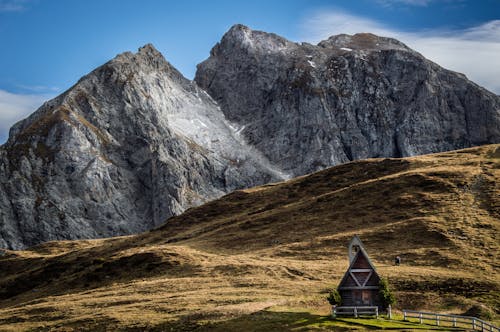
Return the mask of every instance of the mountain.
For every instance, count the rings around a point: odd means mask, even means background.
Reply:
[[[472,308],[480,308],[498,323],[500,303],[500,241],[500,144],[444,153],[401,159],[372,159],[348,163],[284,182],[237,191],[172,218],[164,226],[140,235],[97,240],[48,242],[25,251],[5,251],[0,258],[0,327],[9,330],[31,329],[62,330],[213,331],[284,331],[313,330],[331,322],[325,318],[331,311],[325,299],[327,288],[337,286],[348,266],[347,244],[354,234],[358,234],[379,274],[388,279],[397,299],[397,308],[463,313]],[[363,319],[350,325],[335,326],[339,329],[358,328]],[[393,266],[393,259],[398,254],[402,259],[402,266]],[[402,326],[406,331],[413,326]]]
[[[447,70],[428,60],[399,41],[366,33],[352,35],[336,35],[315,45],[291,42],[277,35],[253,30],[240,24],[230,29],[212,50],[208,59],[198,65],[195,81],[217,101],[227,118],[243,127],[241,134],[273,163],[286,172],[297,176],[349,161],[373,157],[404,157],[500,142],[500,97],[467,80],[464,75]]]
[[[19,249],[50,240],[106,237],[140,232],[157,226],[188,208],[219,197],[234,190],[286,179],[352,160],[370,157],[395,157],[449,150],[476,145],[500,142],[500,98],[469,81],[462,75],[445,70],[395,40],[367,34],[334,36],[316,45],[294,43],[276,35],[252,30],[240,24],[230,29],[213,49],[209,58],[199,65],[194,82],[186,79],[151,45],[146,45],[135,54],[126,52],[93,71],[60,96],[46,103],[26,119],[13,126],[7,143],[0,147],[0,247]]]
[[[184,77],[164,59],[162,55],[149,44],[135,54],[124,53],[90,73],[62,95],[46,103],[30,116],[13,127],[7,143],[0,148],[0,247],[19,249],[49,240],[106,237],[140,232],[159,225],[172,215],[179,214],[187,208],[217,197],[234,190],[284,178],[258,152],[244,142],[219,110],[217,105],[206,93]]]

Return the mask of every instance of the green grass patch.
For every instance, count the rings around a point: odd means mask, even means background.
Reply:
[[[335,319],[329,316],[323,316],[304,311],[302,312],[290,312],[265,310],[262,311],[228,320],[217,322],[211,322],[206,325],[198,326],[194,331],[302,331],[339,331],[362,330],[418,330],[459,331],[464,330],[425,324],[420,324],[414,322],[395,320],[390,320],[383,318],[356,318],[344,317]]]

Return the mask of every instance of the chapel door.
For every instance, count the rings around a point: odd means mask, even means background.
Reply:
[[[362,300],[362,304],[365,305],[369,306],[372,305],[372,293],[371,291],[363,290],[361,296]]]

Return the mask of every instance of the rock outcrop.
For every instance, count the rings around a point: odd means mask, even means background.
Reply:
[[[235,25],[212,50],[209,58],[198,66],[195,81],[216,100],[227,117],[244,128],[241,132],[248,141],[285,172],[300,175],[352,160],[374,157],[401,157],[457,149],[489,143],[500,143],[500,97],[469,81],[464,75],[444,69],[396,40],[368,34],[342,35],[333,36],[317,45],[294,43],[276,35],[253,30],[241,25]]]
[[[87,75],[65,93],[46,103],[26,119],[13,126],[6,144],[0,147],[0,247],[18,249],[51,240],[106,237],[140,232],[157,226],[173,215],[234,190],[300,175],[352,160],[373,157],[401,157],[500,142],[500,97],[472,83],[463,75],[443,69],[396,40],[367,34],[333,36],[317,45],[294,43],[276,35],[252,30],[236,24],[212,50],[209,58],[199,65],[194,82],[187,80],[149,44],[135,53],[124,53]]]
[[[76,85],[60,96],[46,103],[28,118],[18,123],[11,129],[9,140],[0,149],[0,247],[19,249],[49,240],[106,237],[140,232],[157,226],[171,216],[236,189],[284,179],[256,150],[248,146],[238,135],[238,128],[232,127],[214,101],[203,91],[173,68],[151,45],[146,45],[136,54],[124,53],[81,79]]]

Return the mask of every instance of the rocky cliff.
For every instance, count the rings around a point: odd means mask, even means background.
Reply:
[[[372,157],[401,157],[462,148],[489,143],[500,142],[500,97],[469,81],[464,75],[444,69],[396,40],[368,34],[342,35],[333,36],[317,45],[294,43],[276,35],[252,30],[240,24],[230,29],[212,50],[209,58],[199,65],[195,80],[203,88],[218,102],[227,117],[244,128],[241,133],[253,145],[279,167],[294,175],[304,174],[347,161]]]
[[[49,240],[106,237],[140,232],[157,226],[173,215],[238,188],[252,186],[283,178],[258,152],[246,145],[210,97],[176,70],[150,45],[146,45],[136,54],[124,53],[84,77],[67,92],[45,104],[28,118],[16,124],[11,130],[8,142],[0,148],[0,247],[21,248]]]
[[[0,247],[19,249],[49,240],[104,237],[134,233],[153,228],[173,215],[234,190],[300,175],[351,160],[372,157],[399,157],[500,142],[500,97],[467,80],[465,76],[443,69],[396,40],[367,34],[333,36],[317,45],[294,43],[276,35],[252,30],[242,25],[235,25],[212,50],[209,58],[198,66],[195,82],[187,80],[149,44],[135,53],[124,53],[84,77],[68,91],[46,103],[29,117],[12,127],[7,143],[0,147]]]

